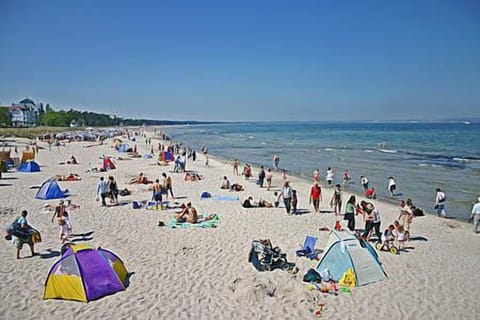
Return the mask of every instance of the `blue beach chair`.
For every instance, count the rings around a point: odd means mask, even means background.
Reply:
[[[317,254],[315,251],[315,247],[317,239],[316,237],[310,236],[307,235],[303,246],[301,250],[296,250],[296,254],[299,258],[300,257],[304,256],[310,259],[314,259],[317,258]]]

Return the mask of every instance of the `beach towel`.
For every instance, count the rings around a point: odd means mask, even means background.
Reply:
[[[222,195],[214,195],[208,198],[202,197],[201,196],[201,200],[206,200],[223,201],[238,201],[239,199],[239,197],[238,196]]]
[[[169,229],[177,228],[181,229],[190,228],[209,228],[216,227],[216,226],[220,219],[220,218],[219,214],[212,219],[207,221],[201,219],[200,218],[198,222],[194,224],[186,222],[177,222],[175,218],[171,219],[168,225]]]

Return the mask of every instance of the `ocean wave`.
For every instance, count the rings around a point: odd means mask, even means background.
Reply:
[[[397,153],[398,151],[398,150],[382,149],[377,149],[381,152],[386,153]]]
[[[365,149],[364,152],[371,153],[375,152],[373,151],[375,150]]]

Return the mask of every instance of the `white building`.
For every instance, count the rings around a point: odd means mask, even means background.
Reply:
[[[38,106],[32,99],[26,98],[16,104],[12,104],[10,108],[10,112],[12,120],[12,127],[22,127],[35,126],[37,123],[40,115],[44,112],[42,102]]]

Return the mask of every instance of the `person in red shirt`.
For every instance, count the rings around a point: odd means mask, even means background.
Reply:
[[[322,200],[321,188],[318,183],[319,182],[315,182],[313,186],[311,187],[310,194],[309,202],[313,204],[314,209],[318,214],[319,210],[319,204]]]

